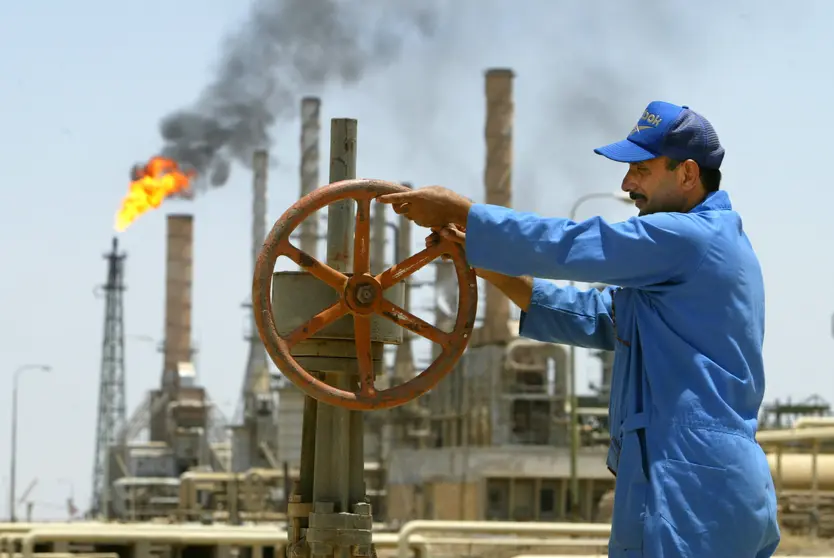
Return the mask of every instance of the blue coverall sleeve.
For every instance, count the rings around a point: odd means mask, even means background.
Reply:
[[[706,220],[679,213],[658,213],[611,224],[598,217],[579,222],[561,218],[547,218],[494,205],[474,204],[467,215],[466,252],[469,265],[512,276],[530,275],[534,277],[603,283],[627,287],[646,287],[682,279],[698,268],[709,247],[713,234]]]
[[[603,290],[592,289],[581,291],[574,287],[560,287],[546,280],[534,279],[532,297],[528,311],[522,312],[519,330],[519,335],[540,341],[566,344],[595,349],[615,350],[615,335],[613,321],[611,315],[612,287],[607,287]]]

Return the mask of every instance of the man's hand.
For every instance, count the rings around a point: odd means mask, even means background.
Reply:
[[[499,289],[522,310],[528,311],[532,299],[533,281],[532,277],[511,277],[495,272],[479,268],[473,268],[476,274]],[[466,240],[465,228],[451,225],[440,228],[434,228],[432,233],[426,239],[425,244],[427,248],[435,245],[443,239],[465,246]],[[446,260],[451,259],[446,255],[441,255],[442,259]]]
[[[466,233],[464,227],[452,224],[441,228],[434,228],[432,233],[426,237],[425,244],[426,248],[432,247],[443,239],[445,239],[465,247],[466,243]],[[479,268],[473,267],[473,269],[478,276],[484,277],[484,273],[490,273]],[[451,260],[450,255],[444,254],[440,258],[446,261]]]
[[[447,239],[455,243],[465,246],[466,241],[465,228],[454,225],[450,225],[440,228],[433,228],[431,234],[426,237],[425,244],[426,248],[430,248],[438,243],[443,239]],[[447,261],[451,259],[450,255],[444,254],[440,258]],[[477,272],[477,268],[473,268]]]
[[[452,224],[465,227],[469,210],[473,204],[472,201],[446,188],[439,186],[430,186],[401,193],[387,194],[377,197],[377,202],[391,204],[396,213],[403,215],[420,226],[439,229],[447,225]]]

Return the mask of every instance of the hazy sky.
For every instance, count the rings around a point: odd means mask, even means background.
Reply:
[[[727,151],[724,182],[762,261],[767,291],[767,399],[820,395],[833,401],[831,320],[834,304],[832,251],[834,192],[828,172],[822,172],[834,114],[831,102],[834,4],[825,0],[770,3],[749,1],[667,2],[661,11],[648,2],[516,1],[459,0],[439,3],[437,31],[429,38],[407,37],[396,64],[369,68],[363,80],[346,88],[335,82],[320,90],[294,90],[292,116],[302,94],[322,95],[322,181],[326,179],[327,134],[332,116],[359,119],[358,175],[447,185],[482,200],[484,104],[483,70],[509,66],[516,71],[514,203],[517,208],[562,216],[583,192],[617,191],[625,167],[592,154],[593,147],[625,137],[649,100],[660,99],[688,105],[711,118]],[[79,507],[86,508],[90,497],[104,304],[92,292],[104,280],[115,211],[126,190],[129,167],[160,149],[159,119],[175,109],[188,107],[213,78],[224,35],[246,17],[248,3],[213,0],[121,2],[33,0],[0,7],[0,104],[3,108],[1,189],[3,204],[0,294],[0,370],[7,387],[0,390],[0,477],[7,495],[11,377],[18,365],[46,362],[55,368],[50,376],[29,372],[21,379],[18,496],[35,477],[36,517],[64,517],[63,502],[73,486]],[[236,166],[228,183],[192,202],[173,202],[139,220],[119,238],[126,251],[127,392],[129,412],[160,379],[161,356],[137,335],[161,339],[163,323],[165,214],[169,212],[195,212],[194,336],[199,350],[198,371],[202,382],[228,415],[233,413],[246,359],[244,302],[250,287],[250,173]],[[269,218],[274,221],[298,196],[298,121],[294,116],[274,128],[276,166],[270,171]],[[597,214],[620,220],[635,212],[609,199],[583,205],[581,218]],[[416,292],[419,307],[429,304],[427,288]],[[583,372],[595,380],[593,365],[583,359]],[[415,249],[423,237],[415,230]]]

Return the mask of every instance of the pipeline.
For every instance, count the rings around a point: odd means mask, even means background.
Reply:
[[[764,430],[757,432],[756,437],[757,441],[762,444],[770,443],[777,444],[786,442],[803,441],[827,441],[834,440],[834,426],[816,427],[807,426],[800,428]]]
[[[781,489],[796,490],[809,490],[813,489],[814,463],[814,454],[782,453],[780,462],[780,455],[768,452],[767,457],[771,472],[774,478],[780,477]],[[834,454],[820,454],[816,455],[817,463],[816,469],[818,490],[834,490]]]
[[[513,534],[558,536],[569,537],[610,537],[610,525],[604,524],[576,523],[486,521],[456,521],[414,520],[406,523],[402,526],[398,534],[399,540],[397,550],[397,558],[408,558],[409,548],[412,536],[418,533],[436,532],[479,533],[487,534],[494,533]]]
[[[800,417],[794,422],[793,427],[795,429],[811,427],[817,427],[834,426],[834,417]]]
[[[428,544],[483,546],[605,547],[610,528],[603,524],[450,521],[418,520],[405,523],[398,533],[374,533],[373,542],[377,548],[397,549],[398,556],[407,558],[411,555],[426,557]],[[212,545],[249,546],[253,548],[253,556],[262,556],[262,547],[272,547],[280,551],[287,546],[287,532],[267,525],[239,527],[227,526],[137,524],[127,526],[120,524],[91,522],[82,523],[35,526],[28,532],[3,533],[0,540],[10,545],[12,541],[21,544],[21,558],[39,558],[33,551],[36,544],[52,542],[139,544],[143,543],[185,545]],[[468,533],[513,535],[482,537],[462,536],[444,537],[427,537],[417,534],[430,532],[456,534]]]
[[[262,556],[262,547],[274,547],[278,553],[284,554],[288,540],[286,531],[276,529],[272,526],[250,526],[244,527],[188,525],[163,526],[151,524],[136,524],[129,526],[99,523],[68,524],[45,527],[36,527],[26,534],[20,533],[0,537],[8,544],[14,541],[21,544],[21,558],[38,558],[39,554],[33,552],[35,545],[46,542],[133,544],[145,543],[179,545],[210,545],[251,546],[255,557]],[[378,533],[373,536],[374,546],[391,549],[399,547],[400,533]],[[418,556],[427,556],[426,541],[416,536],[406,548]],[[145,558],[137,553],[136,558]]]

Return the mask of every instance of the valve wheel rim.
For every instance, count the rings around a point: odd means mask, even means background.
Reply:
[[[269,356],[284,375],[307,395],[330,405],[356,410],[378,410],[402,405],[428,392],[452,370],[467,346],[472,334],[477,310],[477,283],[474,270],[467,265],[463,246],[446,240],[409,257],[375,276],[370,274],[370,205],[372,200],[383,194],[410,191],[407,187],[391,182],[369,179],[352,179],[334,183],[317,189],[295,203],[278,219],[266,239],[256,261],[252,293],[253,311],[259,335]],[[444,332],[384,298],[384,290],[407,278],[442,254],[450,255],[458,281],[458,311],[452,332]],[[371,337],[371,318],[378,315],[440,345],[442,351],[425,370],[401,384],[380,390],[376,390]],[[353,274],[346,275],[317,260],[291,244],[290,235],[310,214],[331,204],[349,199],[357,202],[353,257]],[[350,391],[330,385],[302,367],[291,353],[291,348],[346,315],[353,315],[360,390]],[[272,305],[272,282],[275,264],[280,256],[288,257],[304,270],[335,289],[339,295],[338,301],[283,337],[277,332]]]

